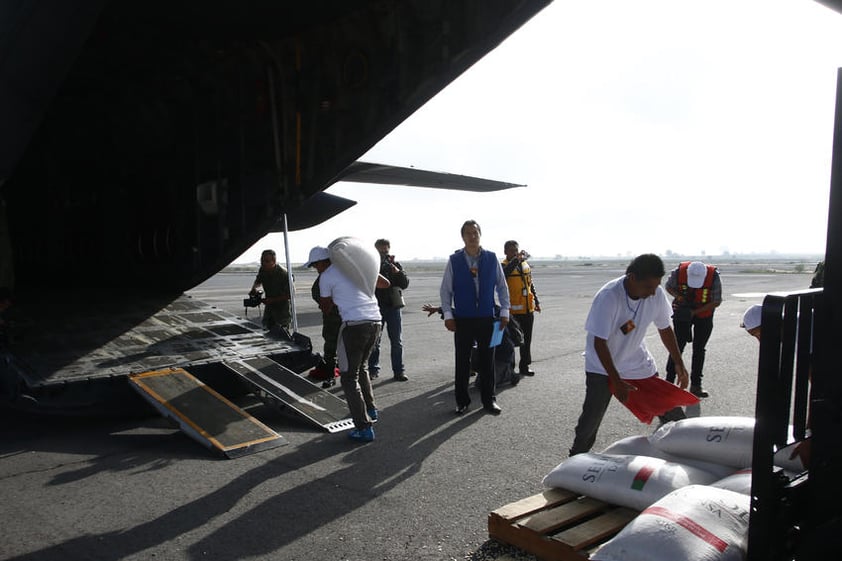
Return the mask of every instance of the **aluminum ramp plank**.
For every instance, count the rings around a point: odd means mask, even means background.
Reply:
[[[237,374],[253,388],[257,395],[266,401],[289,407],[294,412],[328,432],[333,433],[354,428],[346,403],[331,393],[326,391],[271,359],[258,357],[248,359],[224,361],[223,364]]]
[[[287,444],[284,438],[183,369],[175,368],[128,375],[130,385],[134,388],[164,416],[175,420],[183,432],[205,446],[222,454],[229,459]]]

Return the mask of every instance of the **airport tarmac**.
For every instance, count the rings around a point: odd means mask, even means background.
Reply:
[[[351,443],[345,433],[327,434],[247,398],[241,405],[286,437],[288,445],[233,460],[219,459],[160,418],[104,419],[31,418],[0,410],[0,519],[4,524],[0,560],[32,561],[97,560],[393,560],[534,559],[528,554],[487,541],[487,514],[500,506],[539,492],[543,476],[566,457],[584,393],[583,324],[593,296],[602,284],[623,274],[625,261],[583,264],[562,262],[532,264],[543,309],[535,321],[532,364],[537,375],[497,391],[502,416],[485,415],[475,393],[472,411],[461,417],[454,415],[452,337],[438,317],[420,311],[425,302],[437,303],[441,267],[404,262],[410,278],[403,323],[407,383],[394,382],[387,363],[373,387],[381,414],[373,444]],[[716,313],[714,331],[708,346],[704,385],[711,395],[689,414],[753,416],[758,344],[739,327],[742,312],[769,292],[801,290],[809,286],[813,264],[781,263],[719,263],[725,300]],[[243,316],[242,300],[255,276],[250,273],[220,273],[188,294]],[[299,331],[312,338],[315,350],[322,349],[320,315],[309,294],[314,272],[295,270]],[[594,451],[628,435],[651,433],[655,426],[642,425],[615,400],[605,416]],[[646,341],[661,366],[667,356],[653,327]],[[382,356],[388,357],[389,342],[385,338]]]

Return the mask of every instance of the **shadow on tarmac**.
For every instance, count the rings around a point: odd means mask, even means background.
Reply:
[[[193,559],[207,558],[208,552],[236,551],[238,559],[270,554],[339,518],[348,517],[347,530],[350,539],[357,532],[360,540],[372,535],[368,519],[354,520],[353,513],[368,503],[379,499],[419,472],[424,462],[434,451],[455,434],[486,416],[481,407],[475,407],[460,418],[453,414],[452,383],[447,383],[381,411],[381,422],[374,426],[385,442],[361,445],[350,442],[345,434],[320,436],[293,449],[287,448],[268,462],[242,474],[223,486],[152,521],[118,532],[85,535],[17,557],[9,557],[8,561],[63,561],[67,559],[91,559],[115,561],[175,540],[228,512],[257,487],[274,478],[299,470],[305,470],[328,458],[344,454],[342,470],[319,477],[308,473],[306,483],[265,498],[243,515],[189,546],[187,556]],[[4,455],[17,450],[46,448],[58,452],[80,452],[100,454],[90,466],[59,476],[50,483],[59,485],[67,481],[89,477],[100,471],[120,471],[145,465],[148,470],[155,470],[175,461],[196,456],[181,434],[119,436],[128,449],[115,452],[113,444],[114,424],[103,425],[94,420],[78,420],[66,425],[51,424],[49,443],[34,436],[40,432],[39,424],[51,420],[33,420],[19,435],[0,446]],[[26,448],[16,446],[18,440],[26,443]]]

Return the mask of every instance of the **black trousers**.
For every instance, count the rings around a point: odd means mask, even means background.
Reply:
[[[477,347],[476,355],[477,361],[478,382],[481,394],[481,398],[484,405],[492,403],[495,399],[494,348],[489,348],[493,327],[493,318],[455,318],[456,330],[454,334],[455,350],[455,399],[458,407],[470,404],[469,384],[471,365],[471,351],[476,341]]]
[[[531,346],[534,322],[534,313],[516,314],[514,316],[520,326],[524,336],[523,344],[519,348],[520,358],[518,368],[519,372],[523,373],[529,370],[529,367],[532,362],[531,353]]]
[[[705,357],[706,345],[711,336],[713,327],[713,316],[706,318],[693,317],[690,322],[674,321],[674,328],[679,350],[683,351],[688,342],[692,342],[692,353],[690,377],[691,386],[697,386],[701,387]],[[666,380],[672,383],[676,377],[675,366],[671,356],[666,363]]]
[[[586,393],[581,412],[574,433],[574,441],[569,451],[570,456],[590,451],[596,440],[597,433],[613,395],[609,389],[608,376],[598,373],[586,372]],[[687,417],[682,407],[676,407],[659,416],[661,423],[680,420]]]

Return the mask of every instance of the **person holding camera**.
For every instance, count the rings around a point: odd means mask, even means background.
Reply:
[[[697,261],[685,261],[672,270],[666,284],[665,289],[674,299],[672,304],[674,329],[680,350],[682,353],[687,343],[692,342],[692,354],[690,376],[690,392],[701,398],[706,398],[710,394],[702,388],[703,369],[707,344],[712,333],[714,310],[722,303],[722,290],[719,272],[716,267]],[[670,382],[675,382],[675,367],[671,357],[666,363],[666,379]]]
[[[265,306],[262,321],[264,328],[268,330],[276,326],[289,330],[291,322],[290,297],[290,284],[287,270],[277,263],[275,250],[267,249],[261,253],[261,266],[254,283],[249,293],[250,297],[260,297],[260,303]],[[258,291],[261,286],[264,293],[261,298]]]
[[[380,365],[380,348],[383,330],[387,332],[390,343],[391,365],[395,381],[408,381],[405,371],[403,360],[402,327],[402,314],[401,310],[404,306],[402,291],[408,287],[409,281],[405,271],[399,262],[390,253],[390,241],[386,239],[379,239],[374,243],[381,260],[380,274],[391,282],[390,288],[376,288],[375,294],[382,318],[382,329],[369,358],[369,374],[372,379],[379,377]]]
[[[541,309],[536,290],[532,280],[531,268],[527,261],[529,257],[528,252],[520,250],[518,242],[514,240],[510,240],[504,243],[504,251],[506,258],[502,261],[503,271],[505,275],[509,291],[511,310],[511,315],[515,318],[523,333],[523,341],[520,347],[520,358],[518,366],[519,376],[534,376],[534,372],[529,367],[531,363],[531,345],[534,321],[534,312],[540,312]]]

